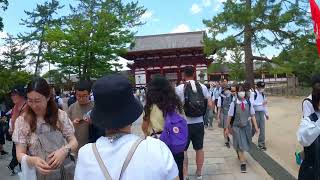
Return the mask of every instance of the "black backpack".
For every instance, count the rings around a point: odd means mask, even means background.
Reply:
[[[184,110],[187,117],[197,117],[204,116],[206,112],[207,106],[207,101],[204,96],[201,85],[197,82],[195,82],[197,92],[193,92],[190,82],[187,82],[184,87],[184,99],[185,101],[184,106]]]

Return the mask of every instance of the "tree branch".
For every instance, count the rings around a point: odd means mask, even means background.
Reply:
[[[244,32],[244,30],[242,30],[242,31],[234,36],[235,37],[237,37],[243,34]]]
[[[252,60],[253,60],[263,61],[272,62],[272,60],[266,57],[254,56],[253,55]]]

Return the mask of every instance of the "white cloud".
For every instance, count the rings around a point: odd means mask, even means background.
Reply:
[[[196,3],[192,4],[192,7],[190,9],[191,13],[193,14],[197,14],[201,12],[202,10],[202,8],[197,4]]]
[[[211,6],[211,0],[202,0],[202,3],[204,7],[208,7]]]
[[[8,37],[8,36],[7,32],[0,32],[0,39],[3,39]]]
[[[184,24],[181,24],[179,25],[172,30],[171,33],[175,33],[186,32],[190,32],[190,27],[188,25]]]
[[[153,16],[153,12],[151,11],[147,11],[141,16],[141,20],[144,21],[151,19]]]
[[[222,5],[220,4],[215,4],[213,9],[215,10],[213,11],[219,11],[222,7]]]

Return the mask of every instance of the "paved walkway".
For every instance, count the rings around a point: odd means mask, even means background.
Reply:
[[[205,152],[205,161],[203,175],[203,180],[267,180],[272,179],[262,167],[248,154],[246,154],[247,160],[247,170],[248,172],[244,174],[240,172],[240,165],[237,158],[235,151],[231,148],[229,149],[224,146],[222,134],[221,129],[216,128],[213,130],[206,130],[204,146]],[[0,159],[0,174],[1,180],[19,180],[18,176],[11,176],[7,168],[6,167],[10,160],[10,156],[2,156]],[[189,172],[190,176],[189,179],[191,180],[195,179],[194,175],[196,170],[195,159],[195,152],[191,150],[188,152],[189,160]],[[140,122],[136,122],[134,126],[134,133],[141,134],[140,126]],[[10,149],[11,143],[7,143],[5,148],[8,152]]]

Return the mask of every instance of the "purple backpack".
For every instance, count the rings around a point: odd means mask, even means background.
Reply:
[[[184,151],[186,147],[188,140],[188,128],[186,120],[181,116],[175,112],[167,113],[167,114],[165,118],[165,123],[163,131],[161,134],[159,139],[165,143],[169,148],[173,154],[179,153]]]

